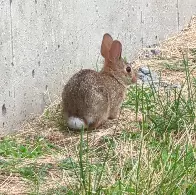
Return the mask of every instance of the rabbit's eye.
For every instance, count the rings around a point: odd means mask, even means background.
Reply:
[[[128,66],[126,69],[126,70],[129,74],[131,71],[131,67]]]

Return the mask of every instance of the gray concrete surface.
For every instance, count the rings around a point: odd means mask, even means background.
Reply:
[[[72,74],[81,68],[95,68],[102,63],[102,59],[100,55],[100,45],[102,37],[105,32],[111,33],[112,37],[122,40],[124,55],[129,59],[134,59],[139,49],[158,42],[168,36],[179,31],[190,19],[193,14],[196,14],[196,0],[176,0],[172,1],[168,0],[163,1],[159,0],[106,0],[72,0],[68,1],[60,0],[0,0],[0,106],[1,110],[0,117],[0,133],[5,131],[10,132],[18,129],[21,123],[37,114],[42,113],[43,109],[60,95],[64,84]]]

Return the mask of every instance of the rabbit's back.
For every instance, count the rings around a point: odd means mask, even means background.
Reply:
[[[108,109],[109,95],[104,85],[104,82],[101,74],[93,70],[85,69],[84,69],[75,74],[68,82],[65,86],[62,94],[63,104],[64,113],[66,113],[67,117],[74,116],[81,118],[87,121],[88,124],[92,122],[92,123],[104,113],[106,113]]]

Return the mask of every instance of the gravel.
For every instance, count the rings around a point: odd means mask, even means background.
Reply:
[[[152,87],[156,89],[161,87],[169,89],[180,89],[181,87],[181,85],[179,84],[171,84],[167,82],[163,81],[162,82],[160,76],[156,72],[149,69],[149,67],[145,66],[142,67],[140,67],[138,71],[138,82],[139,80],[138,84],[142,85],[142,84],[146,86]]]

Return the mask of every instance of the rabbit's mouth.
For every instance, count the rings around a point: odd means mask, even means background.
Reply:
[[[129,86],[129,85],[133,84],[137,82],[137,78],[133,70],[132,72],[128,74],[123,77],[124,83]]]
[[[135,83],[137,79],[133,77],[132,76],[132,72],[130,76],[130,74],[126,75],[123,73],[120,74],[119,72],[116,74],[112,74],[112,78],[113,76],[118,82],[120,84],[124,87],[126,88],[130,86],[131,84]]]
[[[126,80],[126,84],[129,85],[130,85],[137,82],[137,78],[135,77],[127,77]]]

